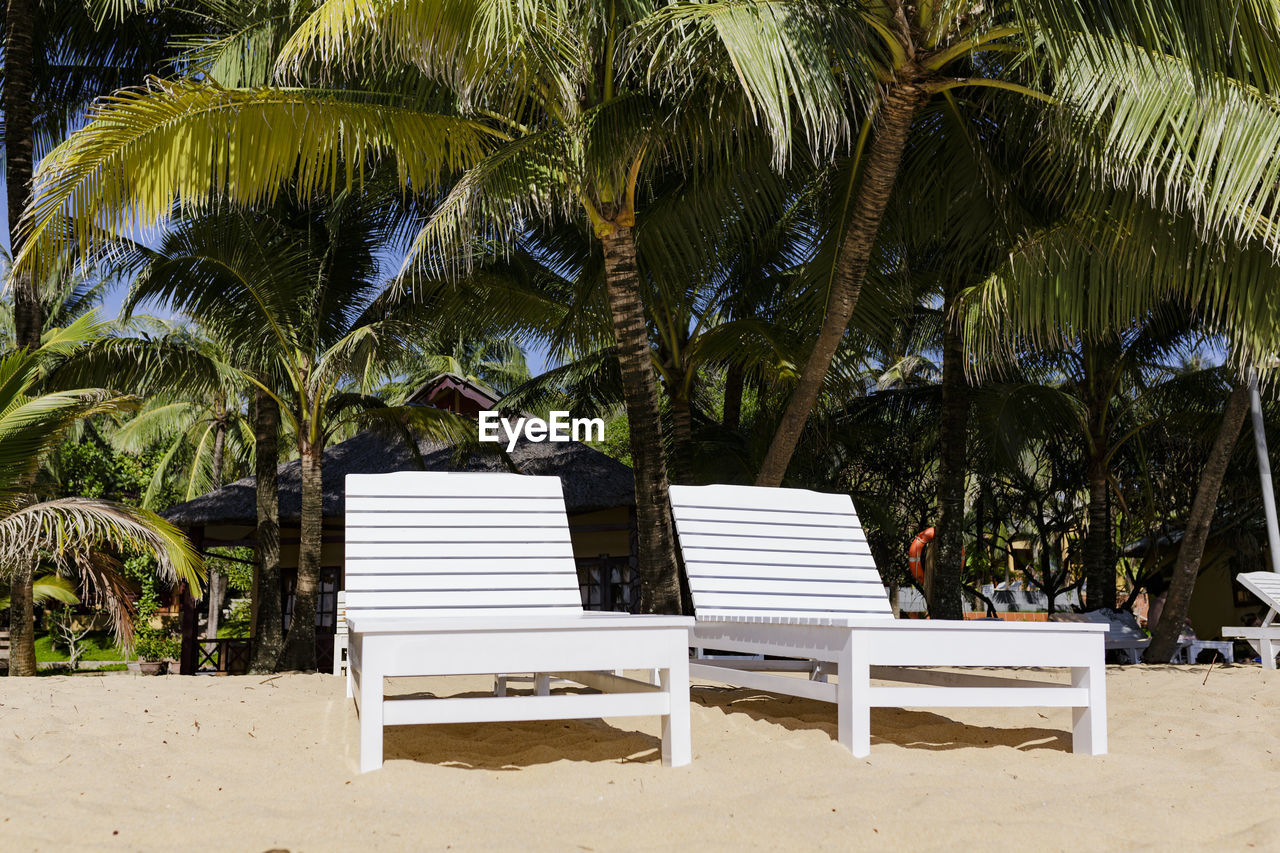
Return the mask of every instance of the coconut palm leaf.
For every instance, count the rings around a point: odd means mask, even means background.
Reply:
[[[214,84],[152,79],[145,88],[122,91],[99,102],[85,127],[52,152],[41,164],[28,217],[29,241],[22,256],[53,258],[68,244],[60,227],[65,216],[81,256],[90,257],[115,235],[126,234],[135,223],[149,228],[169,222],[176,211],[207,207],[217,198],[245,205],[274,199],[286,178],[294,177],[299,196],[357,185],[376,161],[391,156],[401,184],[424,190],[439,184],[443,177],[478,162],[496,143],[495,133],[477,122],[453,116],[424,113],[357,92],[223,88]]]
[[[113,629],[123,643],[128,644],[131,638],[130,604],[122,577],[107,561],[90,559],[90,554],[108,549],[123,553],[153,553],[156,557],[160,579],[169,583],[185,581],[198,591],[204,578],[200,559],[184,534],[150,511],[130,507],[112,502],[79,498],[65,498],[31,504],[0,516],[0,565],[10,566],[34,553],[43,553],[65,572],[79,571],[90,587],[102,595],[113,618]]]

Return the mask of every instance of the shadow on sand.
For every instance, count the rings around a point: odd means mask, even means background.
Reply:
[[[1042,750],[1071,751],[1070,732],[1054,728],[1030,727],[993,727],[965,724],[936,713],[892,708],[873,708],[871,712],[871,744],[893,744],[906,748],[942,751],[969,748],[1009,747],[1022,750]],[[791,731],[821,730],[834,740],[837,735],[837,709],[834,704],[746,689],[695,685],[690,693],[695,702],[726,714],[744,714],[752,719],[775,724]],[[1021,709],[1030,715],[1038,712],[1036,708]]]
[[[576,761],[626,763],[648,763],[661,761],[661,742],[658,737],[613,726],[600,719],[517,722],[462,723],[424,726],[388,726],[384,734],[384,760],[406,760],[474,770],[514,771],[559,761]],[[437,698],[437,694],[425,692],[397,693],[397,697],[418,699]],[[480,692],[448,694],[452,697],[483,697],[491,694]],[[527,695],[527,691],[512,690],[511,695]],[[557,688],[555,692],[587,692]]]

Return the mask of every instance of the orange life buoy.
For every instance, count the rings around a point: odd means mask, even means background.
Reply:
[[[929,527],[918,534],[913,540],[909,548],[909,560],[908,567],[911,575],[918,585],[923,586],[925,577],[923,562],[924,550],[928,543],[932,541],[935,535],[935,527]]]

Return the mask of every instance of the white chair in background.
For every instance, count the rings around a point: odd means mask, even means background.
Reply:
[[[1237,574],[1237,581],[1256,596],[1269,608],[1260,626],[1224,628],[1221,634],[1227,638],[1238,638],[1246,640],[1259,655],[1264,669],[1273,670],[1277,668],[1276,657],[1280,650],[1280,624],[1275,621],[1280,612],[1280,573],[1265,571]]]

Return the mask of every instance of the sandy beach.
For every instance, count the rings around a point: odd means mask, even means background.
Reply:
[[[1280,849],[1280,679],[1253,666],[1215,667],[1204,683],[1207,667],[1128,667],[1108,669],[1110,755],[1090,758],[1069,753],[1069,711],[1024,709],[873,710],[871,758],[856,760],[834,742],[835,706],[700,683],[693,688],[693,765],[673,770],[660,766],[657,719],[469,725],[388,729],[384,769],[359,775],[357,719],[339,678],[321,675],[222,678],[144,677],[128,674],[0,680],[1,850],[454,850],[782,849]],[[492,680],[475,678],[446,683],[418,679],[391,689],[486,692]]]

